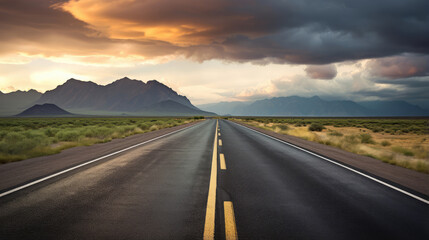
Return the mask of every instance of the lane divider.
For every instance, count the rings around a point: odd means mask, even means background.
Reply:
[[[402,193],[422,202],[429,205],[429,201],[423,198],[406,191],[397,187],[373,177],[363,173],[350,167],[344,165],[328,158],[322,156],[310,151],[295,145],[263,133],[250,128],[231,121],[233,123],[237,125],[250,130],[257,133],[265,136],[272,139],[295,148],[324,160],[344,168],[362,176],[374,181],[385,186]]]
[[[238,239],[236,227],[235,216],[234,217],[233,203],[230,201],[224,201],[224,206],[225,226],[225,236],[226,240],[234,240]]]
[[[220,166],[221,170],[226,170],[226,166],[224,154],[221,153],[220,156]]]
[[[222,146],[222,141],[223,140],[219,139],[219,146]]]
[[[214,143],[213,150],[212,160],[211,173],[209,187],[208,197],[207,202],[205,222],[204,229],[203,240],[214,240],[215,222],[216,197],[217,179],[217,148],[218,136],[217,132],[218,128],[218,119],[216,123]]]
[[[87,165],[101,160],[115,155],[134,148],[148,143],[159,139],[173,134],[184,130],[197,125],[198,124],[196,124],[165,134],[157,137],[131,146],[117,151],[100,157],[86,162],[73,167],[67,169],[53,174],[34,181],[18,187],[12,189],[2,193],[0,193],[0,198],[18,191],[29,187],[47,180],[63,174],[82,167]]]

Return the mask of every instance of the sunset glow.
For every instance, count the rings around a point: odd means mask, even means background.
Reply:
[[[18,0],[0,2],[2,34],[0,38],[0,92],[35,89],[42,92],[61,84],[72,77],[104,84],[126,76],[144,81],[156,79],[167,84],[196,104],[223,101],[248,100],[291,95],[312,96],[316,95],[354,100],[406,100],[422,106],[429,106],[427,94],[429,90],[429,49],[427,44],[429,40],[428,17],[426,1],[399,2],[381,1],[374,5],[371,1],[364,1],[357,5],[332,0],[327,2],[301,1],[278,1],[210,0],[206,1],[138,0],[101,1],[95,0],[39,0],[31,1]],[[369,8],[379,12],[381,17],[366,14]]]

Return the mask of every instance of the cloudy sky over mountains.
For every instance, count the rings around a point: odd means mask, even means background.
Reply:
[[[429,13],[429,2],[424,0],[381,0],[377,1],[311,0],[181,0],[119,0],[113,1],[77,0],[2,0],[0,7],[0,91],[27,90],[33,88],[42,91],[50,89],[72,77],[104,84],[124,76],[144,80],[157,79],[190,98],[196,104],[220,101],[258,99],[264,97],[296,95],[307,96],[319,95],[356,100],[393,99],[405,100],[429,107]]]

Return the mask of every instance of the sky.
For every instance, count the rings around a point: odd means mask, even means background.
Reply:
[[[326,99],[345,99],[357,101],[374,100],[405,100],[429,109],[429,1],[421,0],[205,0],[0,0],[0,91],[4,93],[20,90],[36,89],[41,92],[52,89],[71,78],[94,82],[104,85],[126,76],[130,78],[146,81],[155,79],[171,87],[180,94],[186,95],[195,105],[223,101],[243,101],[282,96],[319,96]]]

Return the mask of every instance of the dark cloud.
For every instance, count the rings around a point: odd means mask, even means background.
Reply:
[[[405,78],[417,76],[429,76],[429,55],[405,55],[403,56],[399,56],[382,58],[373,60],[369,62],[367,66],[370,73],[377,77],[389,78],[390,79]]]
[[[65,54],[75,54],[135,55],[147,58],[178,54],[200,61],[211,59],[220,59],[243,62],[268,63],[328,64],[329,63],[370,58],[377,58],[407,53],[429,54],[429,0],[363,0],[359,1],[329,0],[292,0],[288,1],[270,0],[157,0],[135,1],[124,0],[112,1],[80,0],[61,1],[43,0],[10,0],[0,2],[0,27],[2,31],[0,38],[0,53],[9,52],[19,52],[48,55]]]
[[[308,66],[305,70],[307,76],[313,79],[322,79],[329,80],[335,78],[337,74],[337,70],[335,66],[336,65],[329,64],[331,65],[314,65]]]

